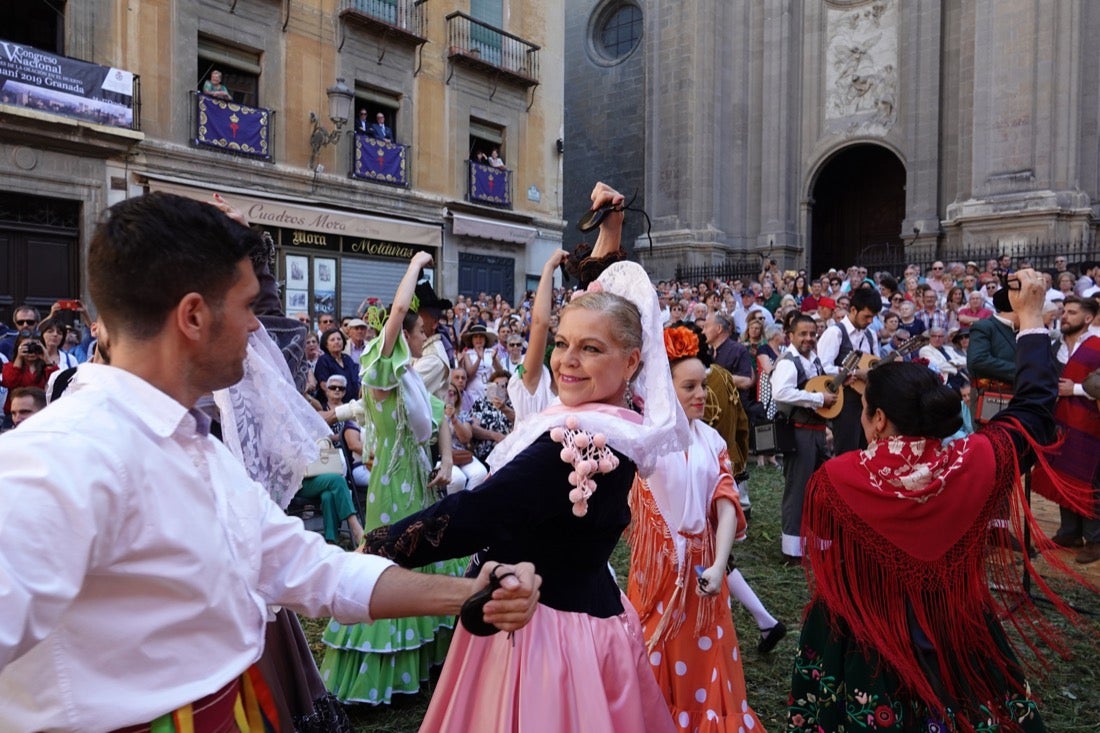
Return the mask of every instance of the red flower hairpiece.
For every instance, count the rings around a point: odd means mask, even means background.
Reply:
[[[664,343],[669,362],[684,358],[697,358],[699,353],[699,337],[691,330],[682,326],[664,329]]]

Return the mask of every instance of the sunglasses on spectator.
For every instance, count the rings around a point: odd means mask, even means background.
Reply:
[[[15,321],[16,325],[34,325],[38,322],[34,319],[16,319]]]
[[[513,343],[508,343],[508,347],[511,348],[518,348],[522,347],[523,344],[519,342],[511,342]]]
[[[327,389],[331,391],[335,391],[346,392],[346,387],[340,386],[331,386],[327,388]]]
[[[891,297],[891,302],[895,302],[902,301],[904,300],[904,296],[896,295]]]

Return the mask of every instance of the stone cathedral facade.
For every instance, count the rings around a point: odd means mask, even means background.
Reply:
[[[1074,0],[567,0],[565,39],[565,217],[572,223],[583,213],[592,182],[603,178],[637,200],[652,218],[652,247],[640,216],[628,216],[628,231],[639,257],[657,277],[671,277],[677,265],[698,266],[769,253],[785,266],[842,267],[883,250],[917,261],[977,246],[1021,252],[1029,241],[1092,243],[1099,222],[1100,47],[1092,41],[1100,27],[1100,2]]]

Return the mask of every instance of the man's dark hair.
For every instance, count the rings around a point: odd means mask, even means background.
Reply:
[[[865,309],[869,309],[874,313],[879,313],[882,308],[882,300],[881,296],[875,289],[868,287],[860,287],[851,291],[849,299],[849,311],[853,310],[857,313]]]
[[[41,388],[31,386],[14,388],[9,395],[11,399],[26,397],[31,397],[35,405],[38,410],[44,409],[47,405],[46,394]]]
[[[88,265],[89,289],[96,306],[109,328],[118,329],[137,339],[150,339],[160,332],[168,315],[186,294],[196,291],[214,308],[219,307],[226,293],[238,277],[238,265],[258,242],[259,234],[231,219],[211,205],[168,193],[156,192],[124,201],[109,208],[90,241]]]
[[[892,293],[898,292],[899,285],[897,279],[889,274],[884,274],[879,281],[880,288],[887,289]]]
[[[1085,298],[1071,294],[1064,299],[1064,305],[1078,304],[1082,309],[1094,317],[1100,314],[1100,305],[1094,297]]]
[[[817,321],[810,315],[803,313],[793,312],[796,314],[787,322],[787,332],[793,334],[799,323],[809,323],[817,327]]]

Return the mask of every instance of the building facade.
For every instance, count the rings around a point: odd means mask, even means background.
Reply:
[[[567,0],[565,54],[579,62],[566,67],[565,215],[572,223],[584,212],[583,190],[601,177],[625,192],[641,190],[638,200],[653,219],[652,248],[644,235],[634,242],[639,257],[657,277],[671,277],[676,267],[718,264],[734,259],[759,263],[761,254],[815,271],[865,260],[924,260],[978,245],[1021,256],[1032,242],[1093,242],[1100,214],[1098,154],[1100,50],[1088,40],[1100,26],[1100,4],[1084,0],[705,0],[691,3],[662,0]],[[623,18],[633,23],[623,38]]]
[[[371,296],[387,303],[413,252],[424,248],[436,256],[435,283],[442,294],[500,292],[514,303],[531,284],[549,253],[561,245],[562,8],[532,0],[101,0],[62,3],[33,0],[1,11],[0,50],[0,156],[6,166],[0,213],[0,318],[8,322],[11,306],[23,301],[42,306],[86,294],[82,259],[95,222],[108,205],[146,191],[162,190],[203,199],[217,192],[273,232],[278,246],[278,270],[288,312],[351,314]],[[117,77],[122,92],[102,92]],[[488,164],[494,148],[505,167]]]

